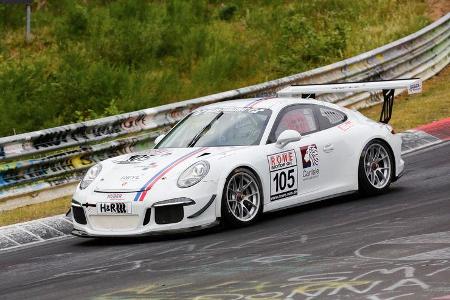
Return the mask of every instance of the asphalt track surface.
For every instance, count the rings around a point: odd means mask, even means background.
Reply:
[[[337,198],[318,203],[269,214],[254,226],[238,229],[215,228],[207,231],[164,237],[101,240],[95,239],[69,238],[6,252],[0,254],[0,299],[228,299],[450,299],[450,143],[406,155],[406,175],[393,185],[389,193],[377,197],[361,198],[355,195]]]

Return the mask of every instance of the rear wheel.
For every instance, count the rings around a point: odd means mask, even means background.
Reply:
[[[222,199],[222,215],[226,223],[233,226],[241,226],[253,223],[258,219],[261,214],[263,206],[263,197],[260,183],[257,177],[249,170],[245,168],[236,168],[229,176],[225,184]]]
[[[367,144],[360,157],[358,177],[359,181],[359,192],[365,195],[374,195],[382,193],[388,189],[393,177],[394,167],[393,156],[386,143],[378,140],[374,140]]]

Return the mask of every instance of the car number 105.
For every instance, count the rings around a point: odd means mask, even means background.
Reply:
[[[268,160],[270,175],[270,197],[271,201],[273,201],[297,195],[298,183],[297,176],[298,170],[297,163],[296,154],[294,150],[289,150],[283,152],[275,153],[268,156]]]
[[[289,170],[277,172],[273,177],[273,180],[275,184],[275,193],[278,193],[279,191],[283,191],[287,188],[290,189],[294,187],[295,185],[295,179],[294,175],[295,173],[295,169],[289,169]]]

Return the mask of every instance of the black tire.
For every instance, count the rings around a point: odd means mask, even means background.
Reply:
[[[362,151],[359,162],[358,173],[358,185],[360,194],[367,196],[382,194],[388,189],[395,175],[395,160],[392,151],[386,142],[377,139],[369,142]],[[376,159],[372,160],[371,158],[371,154],[377,151],[373,149],[380,149],[380,153],[385,155],[377,156],[380,158],[386,156],[386,160],[376,162]],[[389,167],[389,170],[384,171],[385,167]],[[370,166],[367,162],[370,161]],[[386,165],[388,161],[389,166]]]
[[[222,195],[221,207],[222,219],[225,225],[236,227],[240,227],[249,225],[254,223],[261,217],[263,209],[263,194],[260,181],[258,177],[250,170],[246,168],[237,168],[231,172],[226,181],[224,187]],[[257,200],[259,202],[258,207],[253,210],[254,215],[251,219],[247,220],[242,220],[238,218],[235,214],[239,214],[239,209],[237,209],[238,213],[233,213],[228,198],[231,195],[235,195],[236,199],[238,199],[236,193],[231,192],[228,188],[230,185],[232,180],[238,179],[240,175],[244,176],[244,179],[252,180],[254,183],[250,189],[250,187],[245,190],[241,193],[241,198],[246,198],[244,196],[246,192],[251,190],[251,188],[258,190],[259,196]],[[241,203],[252,210],[255,207],[249,204],[254,201],[256,197],[251,197],[252,201],[243,200],[236,200],[236,205],[240,205],[238,204]],[[248,181],[243,184],[245,188],[245,186]]]

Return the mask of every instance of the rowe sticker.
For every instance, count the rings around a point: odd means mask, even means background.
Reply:
[[[291,150],[273,154],[268,156],[269,169],[271,182],[270,185],[270,197],[271,201],[273,201],[297,195],[298,191],[298,175],[297,160],[295,150]]]
[[[319,176],[319,153],[316,144],[312,144],[300,148],[300,153],[301,153],[303,169],[302,178],[304,180],[309,180],[315,178]]]

